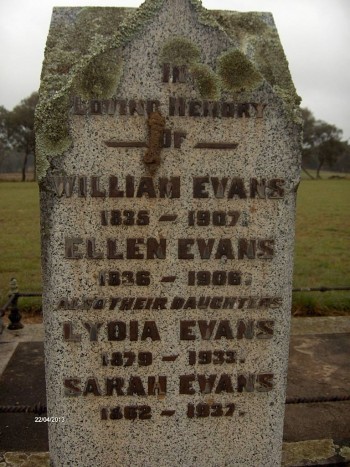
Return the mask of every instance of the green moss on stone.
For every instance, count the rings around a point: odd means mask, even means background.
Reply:
[[[120,52],[112,49],[91,60],[81,72],[77,76],[74,86],[78,95],[85,99],[100,99],[111,97],[115,92],[118,86],[122,73],[122,61]]]
[[[220,90],[219,81],[217,76],[213,70],[207,65],[203,64],[195,64],[190,67],[191,74],[194,78],[197,87],[200,95],[204,99],[208,99],[212,100],[219,99],[220,95]]]
[[[262,38],[255,38],[254,42],[255,50],[254,59],[259,69],[266,79],[272,86],[277,85],[286,88],[293,86],[288,66],[288,62],[285,55],[276,30],[269,29]]]
[[[272,87],[275,92],[281,99],[286,112],[293,121],[298,124],[302,124],[302,118],[299,107],[301,99],[297,93],[289,72],[288,62],[286,58],[276,30],[270,30],[261,40],[255,39],[256,45],[254,59],[258,69],[267,81]]]
[[[234,49],[226,52],[221,55],[218,60],[218,72],[224,88],[228,91],[234,92],[249,91],[255,89],[262,81],[262,76],[256,69],[243,53],[236,49]]]
[[[160,57],[159,59],[161,64],[170,63],[177,66],[188,65],[198,62],[200,58],[200,51],[198,47],[191,41],[185,37],[177,36],[167,41],[164,45],[160,53]]]
[[[299,115],[298,106],[301,100],[297,94],[290,74],[287,61],[276,29],[271,14],[256,12],[245,13],[225,11],[213,11],[212,13],[216,20],[224,30],[228,36],[232,39],[242,53],[249,51],[249,58],[257,70],[272,87],[275,92],[283,101],[286,110],[293,120],[299,123]]]

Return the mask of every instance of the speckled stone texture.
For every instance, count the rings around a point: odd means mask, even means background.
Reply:
[[[280,466],[289,335],[295,202],[300,166],[300,127],[296,95],[270,14],[207,13],[193,0],[149,0],[138,11],[126,10],[121,15],[109,13],[108,37],[103,35],[106,9],[55,9],[49,35],[37,119],[42,222],[42,250],[48,415],[53,418],[49,425],[50,453],[54,467],[134,466],[141,467],[209,466]],[[158,123],[164,133],[165,148],[159,146],[156,126],[150,127],[146,101],[157,101]],[[184,115],[172,114],[171,99],[185,99]],[[278,69],[266,59],[272,51],[281,55]],[[157,162],[150,165],[143,160],[148,147]],[[217,96],[213,104],[206,103],[204,96],[214,92]],[[82,53],[82,44],[84,34],[89,42]],[[170,43],[171,56],[165,54],[165,45]],[[92,24],[80,22],[82,15]],[[84,23],[84,31],[73,30]]]

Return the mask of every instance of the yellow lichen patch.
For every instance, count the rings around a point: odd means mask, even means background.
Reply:
[[[4,454],[4,458],[6,462],[12,464],[10,465],[16,464],[20,465],[22,463],[28,458],[27,454],[19,452],[8,452]]]
[[[214,100],[220,98],[220,90],[219,81],[217,76],[214,72],[208,65],[202,64],[195,64],[190,67],[191,73],[194,78],[195,84],[201,97],[204,99],[209,99]]]
[[[340,450],[340,455],[346,460],[350,460],[350,447],[346,446],[343,446]]]
[[[284,443],[283,448],[283,460],[282,465],[286,467],[294,465],[303,461],[311,461],[313,462],[322,460],[326,460],[332,457],[336,454],[335,447],[332,439],[325,439],[323,440],[317,440],[305,441],[293,443]]]
[[[277,89],[283,90],[283,95],[280,96],[284,98],[288,93],[291,100],[294,104],[299,105],[301,99],[297,94],[289,72],[288,63],[281,45],[276,31],[271,29],[267,32],[263,38],[255,39],[255,49],[254,60],[258,69],[269,83]]]
[[[249,91],[255,89],[263,80],[262,76],[244,54],[237,49],[232,49],[222,54],[218,60],[218,73],[224,88],[228,91],[234,92]]]
[[[299,120],[297,107],[300,103],[301,99],[297,94],[290,74],[287,61],[276,29],[274,25],[272,15],[268,13],[252,12],[245,13],[225,11],[212,11],[211,13],[218,23],[237,46],[242,53],[249,50],[250,58],[253,65],[256,69],[271,86],[276,93],[282,100],[286,110],[292,119],[299,124]]]
[[[191,41],[185,37],[178,36],[168,40],[164,45],[161,51],[159,60],[161,64],[170,63],[177,66],[188,65],[193,64],[199,61],[200,57],[200,51],[198,47]]]

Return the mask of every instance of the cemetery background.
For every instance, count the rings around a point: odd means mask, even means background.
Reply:
[[[313,221],[309,224],[311,224],[311,227],[319,222],[319,219],[310,219]],[[346,309],[346,305],[343,304],[339,306],[339,303],[336,307],[336,308],[341,309]],[[336,190],[335,186],[337,185],[331,184],[333,185],[328,185],[331,186],[333,191],[336,197]],[[323,307],[324,311],[328,306],[329,309],[329,301],[327,305]],[[321,212],[321,216],[325,216],[324,212]],[[322,206],[322,201],[324,206],[324,200],[320,201]],[[338,250],[337,253],[339,254],[339,248],[340,247],[336,248]],[[341,252],[342,250],[343,244],[340,249]],[[347,182],[343,181],[341,182],[345,183]],[[307,185],[305,184],[304,186],[306,187]],[[10,184],[7,186],[10,187]],[[23,231],[22,229],[22,233],[23,235]],[[24,257],[26,255],[25,253]],[[320,193],[319,196],[320,198]],[[344,184],[343,186],[345,186]],[[22,207],[24,207],[23,205]],[[314,230],[313,228],[312,230]],[[335,258],[335,255],[334,256]]]

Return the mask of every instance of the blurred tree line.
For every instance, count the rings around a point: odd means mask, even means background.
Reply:
[[[26,180],[28,166],[35,169],[35,148],[34,115],[35,108],[38,101],[38,93],[34,92],[28,98],[24,99],[10,112],[0,105],[0,173],[22,172],[22,181]],[[335,126],[321,120],[317,120],[309,109],[303,107],[302,114],[304,122],[304,132],[302,150],[302,168],[310,178],[314,178],[308,170],[316,170],[316,177],[319,178],[321,170],[325,168],[339,172],[350,173],[350,146],[347,141],[342,141],[342,131]]]
[[[316,178],[320,178],[320,170],[326,167],[334,171],[341,172],[350,172],[350,147],[347,141],[342,141],[342,131],[335,126],[321,120],[316,120],[310,109],[302,108],[302,115],[304,123],[303,134],[302,157],[302,169],[312,178],[313,178],[307,169],[316,169]]]
[[[34,120],[34,114],[38,99],[38,93],[34,92],[28,98],[24,99],[11,111],[9,111],[0,105],[0,172],[21,172],[22,176],[22,181],[26,180],[28,165],[35,165],[35,143]]]

